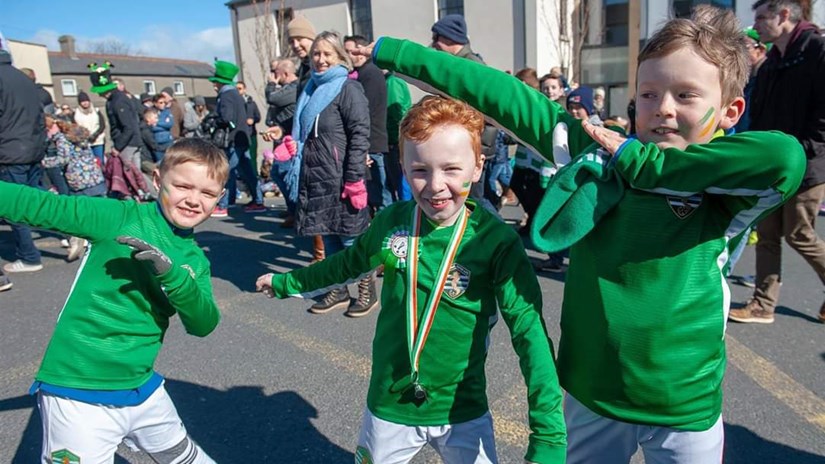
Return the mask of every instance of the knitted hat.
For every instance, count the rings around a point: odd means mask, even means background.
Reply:
[[[288,38],[306,38],[314,40],[316,36],[315,28],[309,20],[302,16],[298,16],[290,21],[287,26],[287,34]]]
[[[82,91],[80,91],[77,96],[78,103],[80,103],[86,101],[86,102],[90,101],[90,98],[88,94]]]
[[[172,88],[167,86],[162,89],[161,93],[165,93],[171,97],[172,96],[174,96],[174,92]]]
[[[117,88],[117,84],[112,79],[109,70],[115,66],[111,63],[107,61],[100,65],[91,62],[88,66],[90,70],[90,79],[92,84],[91,91],[98,94],[102,94]]]
[[[749,26],[743,30],[744,34],[758,43],[764,45],[766,48],[766,50],[770,50],[772,47],[772,43],[768,42],[763,42],[758,32],[754,28]]]
[[[450,14],[443,17],[432,26],[431,31],[439,36],[443,36],[456,43],[464,45],[470,42],[467,36],[467,29],[465,20],[463,16],[458,14]]]
[[[145,92],[140,94],[140,100],[141,102],[152,101],[153,97],[149,93]]]
[[[224,61],[216,60],[214,64],[215,68],[215,76],[208,78],[209,81],[217,83],[231,85],[233,84],[233,80],[239,71],[239,69],[235,64]]]
[[[587,111],[588,115],[594,115],[593,96],[593,90],[589,87],[581,86],[570,92],[567,98],[567,107],[569,108],[571,103],[578,103]]]
[[[206,105],[205,98],[202,96],[198,95],[194,97],[193,100],[194,105],[200,105],[204,106]]]

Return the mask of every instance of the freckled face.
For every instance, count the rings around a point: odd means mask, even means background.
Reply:
[[[216,180],[208,176],[207,165],[193,162],[187,162],[170,168],[161,177],[157,170],[153,177],[154,184],[159,193],[159,203],[166,219],[178,228],[189,229],[205,221],[211,214],[223,192],[223,186]]]
[[[472,182],[478,181],[482,173],[483,161],[476,161],[478,156],[473,150],[470,134],[462,127],[455,125],[447,125],[436,128],[429,140],[419,143],[404,139],[404,154],[403,167],[414,198],[426,216],[439,225],[448,226],[454,224],[469,194]]]

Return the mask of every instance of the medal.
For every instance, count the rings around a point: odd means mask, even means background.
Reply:
[[[418,250],[422,212],[417,205],[412,212],[412,232],[407,239],[407,335],[411,369],[410,380],[412,384],[414,396],[418,400],[425,400],[427,396],[426,389],[419,383],[419,363],[421,354],[433,323],[440,299],[448,279],[448,275],[469,220],[470,213],[464,205],[462,209],[460,219],[456,222],[446,251],[438,269],[435,281],[424,310],[419,328],[417,292]]]

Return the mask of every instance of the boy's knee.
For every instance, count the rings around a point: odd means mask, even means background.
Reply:
[[[159,464],[210,463],[214,463],[187,435],[181,442],[166,450],[153,453],[149,453],[152,459]]]

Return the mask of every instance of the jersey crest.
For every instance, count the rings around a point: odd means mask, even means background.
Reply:
[[[689,197],[685,197],[667,196],[665,197],[672,212],[680,219],[684,219],[691,215],[701,204],[703,199],[703,194],[697,194]]]
[[[81,462],[80,457],[76,455],[70,451],[66,449],[62,449],[57,451],[52,452],[50,456],[52,464],[80,464]]]
[[[456,263],[454,263],[450,268],[444,290],[445,294],[452,299],[455,299],[463,295],[469,286],[471,274],[469,269]]]

